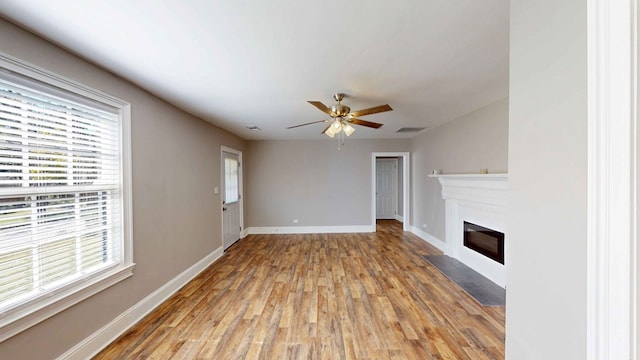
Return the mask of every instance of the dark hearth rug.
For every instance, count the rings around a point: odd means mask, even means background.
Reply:
[[[505,290],[482,275],[456,259],[445,255],[426,255],[422,257],[437,268],[448,278],[457,284],[483,306],[505,306]]]

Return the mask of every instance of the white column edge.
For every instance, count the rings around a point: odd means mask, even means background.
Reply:
[[[635,50],[633,42],[635,38],[635,0],[619,1],[587,0],[588,88],[588,120],[587,249],[586,270],[587,278],[586,351],[588,360],[602,360],[635,359],[635,304],[637,297],[633,294],[635,259],[632,255],[635,240],[633,235],[634,193],[635,135],[632,131],[635,124],[634,104]]]

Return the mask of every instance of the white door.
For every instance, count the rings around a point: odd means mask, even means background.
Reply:
[[[376,159],[376,219],[395,219],[397,211],[397,159],[393,158],[394,159]]]
[[[224,250],[240,239],[241,226],[240,217],[240,202],[241,198],[240,187],[241,182],[239,173],[240,167],[239,156],[236,154],[222,151],[223,168],[222,201],[223,219],[223,242]]]

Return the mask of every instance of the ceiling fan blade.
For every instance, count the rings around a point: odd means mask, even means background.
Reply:
[[[394,110],[387,104],[383,105],[382,105],[365,109],[361,110],[355,111],[349,114],[349,117],[351,117],[355,118],[366,115],[372,114],[389,111]]]
[[[358,125],[374,128],[379,128],[384,125],[383,124],[372,122],[366,121],[359,119],[353,118],[349,118],[351,119],[347,119],[347,121],[353,124]]]
[[[308,101],[308,102],[320,110],[332,117],[334,116],[334,115],[330,109],[325,105],[321,102],[317,101]]]
[[[324,123],[330,121],[328,120],[319,120],[321,121],[316,121],[302,124],[291,126],[286,128],[286,129],[290,129],[299,127],[313,124],[320,123]]]

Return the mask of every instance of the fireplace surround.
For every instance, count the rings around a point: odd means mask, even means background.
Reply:
[[[508,259],[503,258],[501,263],[490,258],[479,252],[464,245],[464,223],[468,222],[503,234],[502,254],[508,254],[509,241],[507,229],[508,189],[508,174],[452,174],[450,175],[433,175],[429,176],[437,178],[442,186],[442,196],[445,201],[446,246],[445,253],[457,259],[503,288],[506,286],[506,274],[508,263]]]

